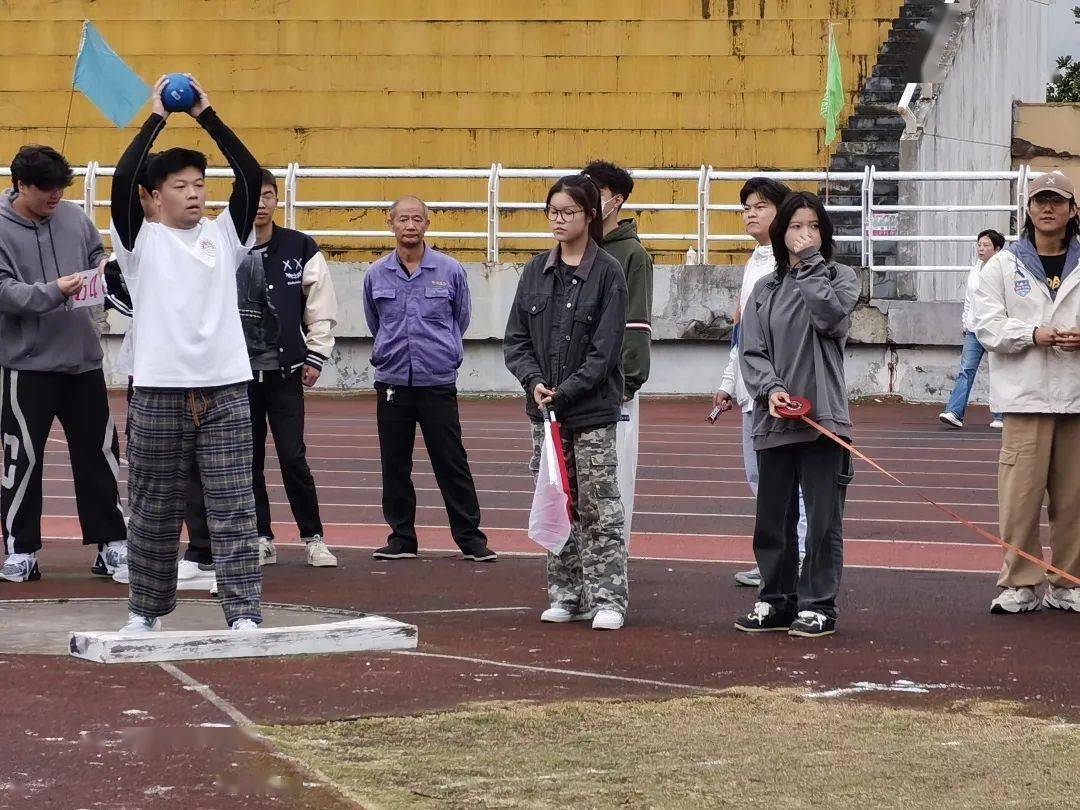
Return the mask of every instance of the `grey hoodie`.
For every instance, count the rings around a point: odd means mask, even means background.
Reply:
[[[768,275],[757,283],[744,310],[740,327],[741,369],[747,390],[754,401],[753,418],[754,449],[758,450],[815,440],[820,434],[800,420],[775,419],[769,415],[768,398],[777,390],[808,398],[812,405],[811,418],[842,437],[852,437],[844,369],[844,349],[852,312],[858,300],[859,288],[855,271],[844,265],[825,261],[815,247],[799,254],[800,265],[794,270]]]
[[[56,282],[60,277],[96,267],[106,255],[101,239],[94,225],[73,202],[62,201],[53,214],[37,223],[22,217],[11,206],[17,192],[9,190],[0,195],[0,367],[27,371],[48,371],[75,374],[101,368],[102,350],[90,307],[69,310]]]
[[[1024,235],[1006,249],[1012,253],[1030,273],[1041,281],[1047,288],[1052,301],[1056,299],[1057,290],[1050,290],[1047,284],[1046,274],[1032,237]],[[1064,282],[1073,269],[1080,263],[1080,239],[1073,238],[1069,243],[1064,267],[1060,280]]]

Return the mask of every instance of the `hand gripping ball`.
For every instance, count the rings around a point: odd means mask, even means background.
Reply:
[[[190,79],[185,75],[178,73],[168,75],[161,94],[162,102],[165,109],[170,112],[186,112],[193,107],[197,99],[197,93]]]

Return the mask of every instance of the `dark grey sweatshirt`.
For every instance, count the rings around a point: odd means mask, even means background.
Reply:
[[[0,196],[0,366],[17,370],[80,373],[101,368],[102,350],[90,307],[69,310],[56,282],[60,277],[96,267],[106,254],[95,226],[74,203],[63,200],[52,215],[36,223],[19,215],[12,206],[16,191],[8,190]]]
[[[816,248],[799,253],[800,264],[793,270],[767,276],[756,283],[742,317],[740,329],[740,364],[746,388],[753,399],[753,438],[756,451],[816,439],[820,434],[800,420],[779,419],[769,416],[768,399],[777,390],[808,398],[812,404],[811,418],[844,438],[852,437],[844,369],[844,349],[852,312],[858,300],[858,282],[854,271],[847,266],[825,261]]]

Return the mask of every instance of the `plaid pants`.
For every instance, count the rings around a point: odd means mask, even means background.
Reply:
[[[246,382],[218,388],[197,390],[136,388],[129,409],[129,495],[128,562],[130,574],[129,611],[148,617],[164,616],[175,609],[179,538],[186,502],[186,488],[193,460],[197,460],[202,482],[220,600],[228,623],[244,617],[260,623],[261,573],[259,566],[252,477],[252,435]]]

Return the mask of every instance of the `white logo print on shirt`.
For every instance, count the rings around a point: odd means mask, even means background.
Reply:
[[[302,283],[303,267],[302,263],[300,259],[285,259],[283,262],[283,268],[287,281],[290,286]]]

